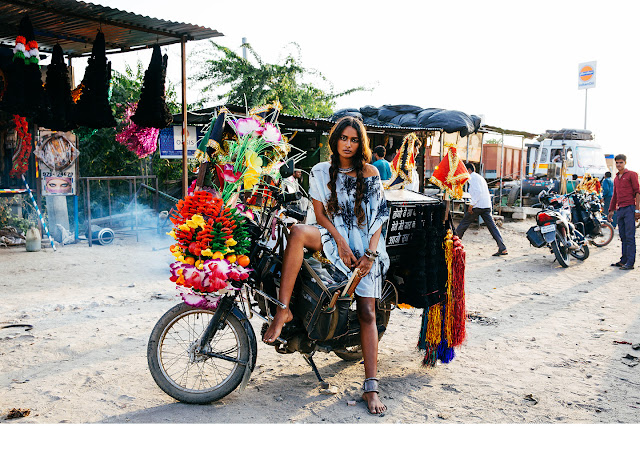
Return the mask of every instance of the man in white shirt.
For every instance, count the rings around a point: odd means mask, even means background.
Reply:
[[[469,193],[471,198],[466,212],[456,230],[456,235],[461,239],[471,223],[481,217],[487,226],[493,238],[496,242],[498,246],[498,250],[493,256],[507,255],[507,250],[500,233],[492,217],[492,205],[489,191],[486,180],[475,172],[475,167],[470,163],[466,163],[465,166],[470,173],[469,186]]]

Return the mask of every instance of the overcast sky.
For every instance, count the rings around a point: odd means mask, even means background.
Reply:
[[[588,91],[587,129],[591,129],[606,153],[627,153],[632,167],[640,168],[635,111],[639,108],[640,98],[634,82],[640,73],[636,49],[639,41],[637,17],[628,10],[630,3],[621,1],[555,1],[515,2],[458,0],[454,2],[366,1],[286,1],[118,0],[93,0],[100,4],[158,18],[191,23],[216,29],[225,35],[215,41],[239,52],[243,36],[267,62],[276,62],[284,55],[287,44],[294,41],[301,45],[303,66],[321,71],[338,91],[362,85],[374,88],[371,92],[360,92],[338,100],[338,108],[391,104],[411,104],[425,107],[437,107],[485,116],[485,124],[537,133],[547,129],[584,128],[585,90],[578,90],[578,63],[597,60],[596,87]],[[176,83],[180,76],[179,45],[165,48],[169,55],[169,77]],[[150,51],[111,56],[115,69],[122,69],[124,59],[133,64],[139,59],[147,66]],[[188,51],[203,45],[194,42],[188,44]]]

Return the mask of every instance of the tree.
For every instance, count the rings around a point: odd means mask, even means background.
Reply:
[[[283,105],[283,112],[296,116],[311,117],[327,117],[333,113],[336,99],[358,91],[369,90],[361,86],[339,92],[334,92],[332,85],[319,71],[305,68],[301,63],[299,46],[293,43],[298,52],[297,57],[290,53],[278,64],[265,63],[249,44],[242,44],[258,64],[253,64],[228,48],[210,41],[214,53],[201,58],[198,70],[193,79],[204,84],[202,93],[221,92],[216,98],[226,103],[244,106],[251,108],[278,100]],[[328,85],[328,90],[321,89],[309,81],[312,77]],[[199,103],[203,105],[208,100],[205,96]]]

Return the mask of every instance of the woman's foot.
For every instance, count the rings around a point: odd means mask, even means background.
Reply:
[[[380,400],[377,392],[366,392],[361,396],[367,403],[368,409],[370,413],[374,415],[378,415],[385,412],[387,408]]]
[[[290,322],[293,318],[291,311],[287,308],[278,308],[278,309],[274,318],[264,335],[263,340],[266,343],[271,343],[275,342],[280,335],[284,324]]]

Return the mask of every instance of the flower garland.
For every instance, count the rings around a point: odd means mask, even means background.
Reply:
[[[154,127],[141,127],[131,121],[131,117],[136,110],[137,104],[128,104],[123,121],[125,124],[129,123],[121,132],[116,135],[116,140],[137,155],[140,159],[145,158],[156,151],[159,133],[159,129]]]
[[[31,144],[32,140],[31,135],[28,130],[28,124],[25,118],[18,115],[13,115],[14,122],[16,126],[16,148],[12,160],[12,168],[9,174],[13,177],[19,177],[27,171],[28,167],[29,156],[31,152]]]
[[[248,251],[250,244],[248,233],[244,224],[245,219],[234,209],[225,207],[221,198],[216,198],[210,191],[198,191],[177,203],[177,213],[172,215],[171,220],[175,226],[168,234],[178,242],[169,248],[177,261],[170,266],[172,275],[170,279],[178,285],[187,288],[196,293],[210,293],[234,288],[233,282],[246,280],[249,276],[248,272],[249,258],[245,255]]]

